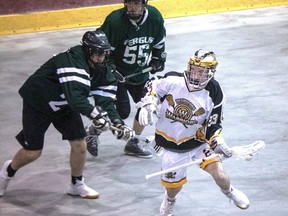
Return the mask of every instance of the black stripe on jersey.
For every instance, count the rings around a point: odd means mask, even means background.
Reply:
[[[179,145],[178,145],[175,143],[167,140],[162,136],[158,134],[155,134],[155,140],[156,144],[172,151],[179,152],[184,152],[189,151],[203,144],[205,142],[200,142],[194,139],[189,140],[184,142]]]

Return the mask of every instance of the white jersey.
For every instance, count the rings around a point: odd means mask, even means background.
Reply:
[[[159,118],[156,124],[156,136],[155,136],[157,144],[174,151],[185,151],[190,150],[204,143],[212,137],[217,130],[221,128],[222,114],[222,106],[224,99],[224,95],[219,84],[216,80],[212,79],[204,89],[199,91],[189,92],[182,73],[170,72],[164,78],[153,81],[152,88],[156,94],[158,99],[158,103],[161,103],[161,107],[158,114]]]

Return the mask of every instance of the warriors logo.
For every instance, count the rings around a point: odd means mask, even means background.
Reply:
[[[183,123],[184,126],[189,125],[197,124],[198,122],[196,119],[192,120],[192,117],[195,116],[199,116],[205,113],[205,111],[202,107],[197,110],[196,109],[196,108],[191,102],[187,100],[182,98],[174,100],[176,101],[174,103],[173,96],[171,95],[167,95],[165,99],[166,99],[169,105],[173,107],[173,112],[172,112],[167,109],[165,114],[168,119],[172,119],[173,120],[172,123],[177,121]]]

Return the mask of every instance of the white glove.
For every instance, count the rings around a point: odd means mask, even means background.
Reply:
[[[149,124],[152,125],[153,123],[153,115],[156,110],[156,104],[157,106],[156,99],[157,101],[156,97],[149,95],[141,99],[136,105],[137,108],[140,108],[138,120],[139,124],[145,126]]]
[[[228,157],[227,158],[232,156],[232,152],[225,142],[222,136],[216,136],[212,141],[211,147],[214,152],[219,154],[223,154],[224,157]]]

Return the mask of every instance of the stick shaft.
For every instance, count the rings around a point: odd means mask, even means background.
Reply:
[[[184,168],[195,165],[199,164],[205,161],[205,160],[209,160],[217,157],[219,156],[216,154],[214,154],[208,157],[206,157],[202,159],[200,159],[187,163],[177,166],[164,170],[150,174],[149,174],[145,176],[147,180],[150,178],[161,175],[167,173]]]
[[[249,145],[243,146],[236,146],[231,148],[233,155],[244,155],[242,156],[248,155],[251,157],[253,154],[264,148],[266,142],[258,140],[260,141],[255,141],[255,142]],[[199,164],[204,161],[207,160],[218,157],[219,158],[224,159],[226,158],[222,156],[224,155],[214,154],[210,156],[202,159],[200,159],[184,164],[164,170],[150,174],[149,174],[145,176],[147,180],[150,178],[161,175],[167,173],[187,167]],[[244,156],[245,160],[247,160],[249,159],[246,159]]]
[[[120,82],[125,82],[129,79],[144,73],[150,72],[153,68],[151,67],[147,67],[149,68],[146,68],[139,72],[134,74],[128,75],[124,77],[123,76],[123,81]]]

